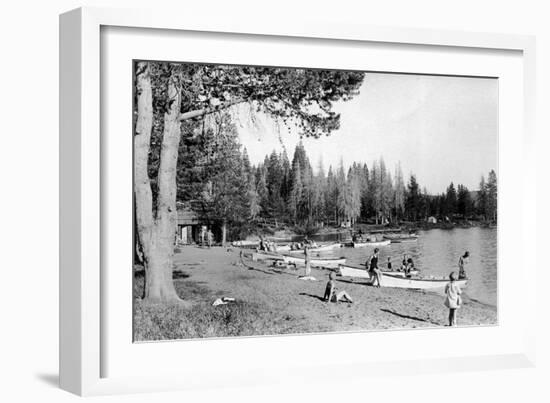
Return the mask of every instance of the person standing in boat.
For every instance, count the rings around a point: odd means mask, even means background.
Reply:
[[[373,255],[369,258],[369,259],[366,265],[369,269],[369,273],[371,277],[372,275],[373,280],[372,281],[372,285],[378,287],[378,289],[381,285],[381,277],[382,277],[380,269],[378,267],[379,253],[379,249],[375,247]]]
[[[464,255],[460,257],[458,262],[459,272],[458,279],[465,279],[467,278],[466,273],[464,267],[467,262],[468,262],[469,256],[469,252],[467,251],[465,251]]]
[[[450,281],[445,288],[445,299],[444,304],[449,310],[449,326],[457,326],[457,319],[456,310],[460,308],[462,304],[461,294],[462,292],[460,288],[456,282],[456,272],[451,272],[449,277]]]
[[[389,271],[393,271],[391,259],[392,258],[388,256],[387,261],[387,270]]]

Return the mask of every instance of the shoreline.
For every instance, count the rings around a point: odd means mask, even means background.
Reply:
[[[322,300],[329,271],[313,268],[311,274],[318,281],[305,281],[297,278],[303,274],[303,269],[277,269],[258,262],[240,261],[238,249],[217,247],[205,248],[186,246],[174,258],[174,281],[179,295],[194,306],[189,310],[178,307],[147,306],[137,297],[140,293],[140,274],[135,274],[135,328],[141,331],[136,336],[136,341],[238,336],[251,336],[306,333],[387,330],[444,327],[447,322],[448,309],[443,306],[443,296],[430,292],[392,288],[374,288],[361,282],[337,278],[337,290],[344,290],[352,296],[354,303],[327,303]],[[463,305],[458,312],[458,322],[460,326],[497,325],[497,308],[490,305],[472,300],[465,296]],[[226,305],[212,306],[215,299],[223,297],[235,298],[235,302]]]
[[[361,231],[368,234],[381,234],[388,233],[426,231],[437,229],[444,230],[478,228],[496,228],[496,224],[482,221],[475,221],[463,220],[465,221],[429,223],[425,221],[409,222],[402,222],[397,225],[388,225],[368,224],[360,223],[351,228],[345,228],[333,226],[326,226],[309,235],[310,238],[327,236],[332,235],[349,235],[351,231]],[[254,240],[259,240],[259,234],[270,240],[278,242],[290,242],[297,238],[303,237],[304,235],[292,229],[292,227],[282,229],[274,229],[270,231],[266,231],[265,227],[259,226],[253,235],[246,236],[246,241]]]

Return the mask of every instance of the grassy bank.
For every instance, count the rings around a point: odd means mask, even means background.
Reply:
[[[143,294],[143,276],[138,273],[135,277],[134,290],[134,317],[135,341],[169,340],[174,339],[241,336],[247,336],[263,334],[282,334],[295,332],[299,327],[298,318],[280,312],[267,309],[256,303],[241,301],[226,305],[212,306],[212,300],[222,296],[222,292],[214,292],[198,282],[186,278],[181,271],[175,271],[174,280],[178,294],[183,299],[194,304],[189,308],[176,304],[144,304],[139,296]]]

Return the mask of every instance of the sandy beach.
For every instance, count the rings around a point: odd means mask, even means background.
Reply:
[[[327,303],[322,300],[329,270],[313,269],[311,274],[318,281],[308,281],[299,279],[304,270],[282,269],[271,267],[266,263],[244,259],[244,265],[239,256],[240,249],[216,247],[210,249],[188,246],[174,256],[174,279],[179,295],[194,306],[201,307],[201,315],[216,315],[223,310],[222,320],[228,320],[228,315],[237,315],[251,307],[255,310],[249,321],[261,321],[262,323],[242,323],[230,335],[280,334],[363,330],[397,329],[427,327],[441,327],[446,326],[448,311],[443,304],[443,297],[435,293],[403,289],[370,287],[359,281],[353,282],[338,277],[338,289],[348,291],[355,303]],[[466,297],[458,315],[458,326],[497,324],[497,311],[495,307],[470,300]],[[136,340],[207,337],[226,336],[223,324],[215,323],[204,329],[190,328],[182,322],[175,331],[136,335]],[[137,323],[149,320],[150,309],[142,309],[138,302]],[[219,297],[235,297],[235,302],[219,306],[211,305]],[[139,274],[136,278],[136,295],[140,291]],[[163,323],[155,323],[162,329]]]

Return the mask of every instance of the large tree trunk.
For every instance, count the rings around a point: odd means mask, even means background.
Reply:
[[[148,158],[153,120],[152,97],[152,92],[149,67],[148,63],[138,63],[136,71],[137,118],[134,137],[134,181],[135,203],[135,215],[138,241],[141,245],[143,256],[142,256],[146,274],[145,283],[149,281],[149,260],[152,248],[153,230],[154,225],[152,211],[152,193],[151,186],[148,174]]]
[[[145,283],[144,298],[149,301],[154,302],[179,300],[172,279],[172,261],[174,246],[174,237],[176,225],[176,174],[180,127],[179,117],[181,96],[175,76],[170,77],[167,96],[169,107],[164,116],[164,128],[158,177],[159,189],[156,218],[153,217],[151,184],[148,175],[148,158],[153,117],[151,83],[148,63],[139,63],[137,69],[137,96],[138,114],[134,139],[134,172],[136,203],[136,218],[139,236],[143,250],[145,270]]]
[[[176,204],[176,181],[178,150],[181,136],[181,126],[179,118],[181,99],[181,94],[177,77],[173,74],[170,78],[168,84],[167,98],[169,107],[164,115],[164,126],[160,157],[160,164],[158,174],[158,189],[157,210],[154,235],[154,248],[150,253],[150,271],[154,281],[148,281],[146,285],[146,298],[155,301],[160,300],[164,301],[179,300],[172,279],[174,245],[177,215]]]

